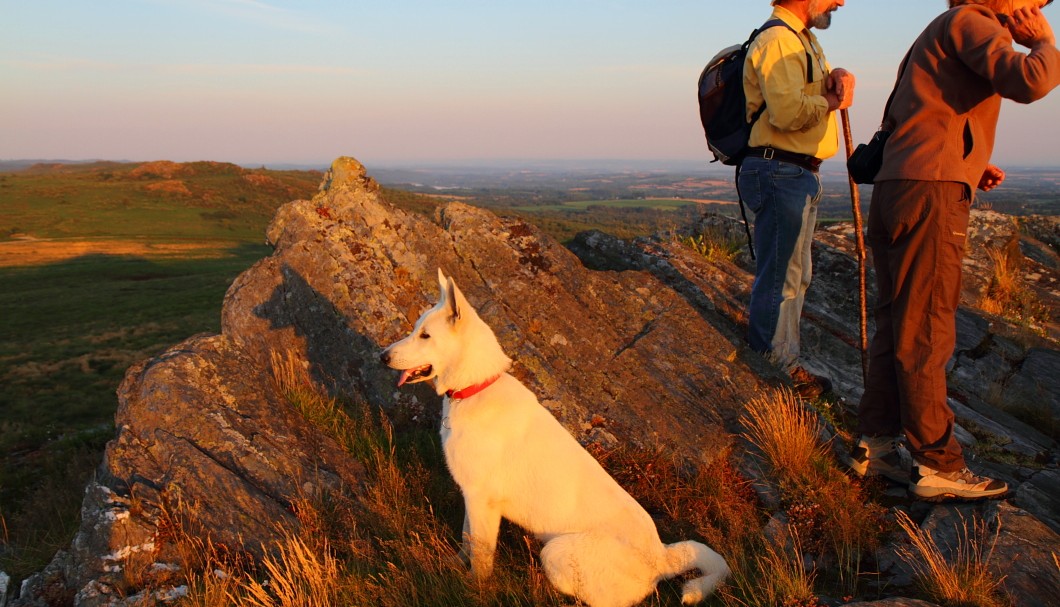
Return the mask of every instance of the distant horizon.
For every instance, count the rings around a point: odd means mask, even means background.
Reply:
[[[491,158],[483,159],[461,158],[366,162],[355,156],[348,156],[356,159],[371,172],[372,168],[388,170],[455,170],[459,169],[526,170],[668,170],[673,171],[706,170],[712,172],[732,173],[735,168],[706,160],[642,158]],[[194,160],[174,160],[167,158],[136,159],[92,158],[77,159],[69,158],[0,158],[0,167],[7,165],[27,167],[37,164],[72,164],[110,163],[129,164],[156,162],[172,162],[180,164],[199,162],[215,162],[231,164],[247,169],[264,168],[271,170],[313,170],[326,171],[335,159],[321,162],[251,162],[235,161],[216,158],[201,158]],[[1060,163],[1054,164],[1014,164],[1000,167],[1004,170],[1060,170]],[[834,158],[822,163],[822,173],[845,172],[844,159]]]
[[[5,3],[0,23],[0,158],[133,158],[223,158],[243,166],[319,166],[344,153],[370,166],[475,165],[562,160],[566,163],[693,163],[710,160],[692,91],[704,63],[720,49],[742,41],[770,15],[769,1],[681,0],[651,4],[634,0],[540,0],[534,3],[408,0],[398,3],[342,3],[320,0],[116,0],[104,3],[38,0]],[[858,78],[854,104],[849,111],[855,143],[866,141],[875,131],[903,54],[926,25],[946,9],[946,0],[892,0],[888,2],[851,2],[835,11],[830,29],[816,31],[831,66],[846,68]],[[1060,158],[1060,92],[1027,106],[1004,103],[992,161],[999,166],[1052,166],[1040,159]],[[1044,12],[1056,23],[1060,14],[1054,5]]]

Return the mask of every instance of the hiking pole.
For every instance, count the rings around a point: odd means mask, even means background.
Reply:
[[[856,240],[856,254],[859,272],[859,309],[860,349],[863,380],[863,385],[867,382],[868,368],[867,308],[866,273],[866,255],[863,234],[859,187],[848,171],[848,177],[850,188]],[[840,112],[845,141],[846,155],[848,161],[852,153],[853,143],[848,110],[843,108]]]

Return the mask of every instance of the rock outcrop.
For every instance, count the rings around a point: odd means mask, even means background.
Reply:
[[[390,206],[356,160],[337,159],[314,199],[291,202],[278,211],[266,235],[276,251],[234,280],[224,300],[221,335],[198,335],[130,369],[120,389],[115,434],[96,478],[86,490],[81,528],[69,550],[59,554],[47,569],[26,581],[14,606],[152,604],[153,597],[120,598],[128,585],[123,572],[139,561],[164,566],[177,560],[159,523],[167,512],[179,506],[186,524],[209,532],[216,541],[256,556],[279,537],[281,527],[298,524],[290,505],[300,496],[341,489],[356,490],[363,477],[358,463],[292,409],[272,376],[277,357],[302,363],[318,383],[352,403],[401,415],[437,417],[440,399],[423,385],[395,390],[395,374],[377,360],[382,347],[405,335],[421,312],[435,302],[437,268],[453,276],[515,362],[514,372],[579,440],[665,447],[692,465],[705,465],[732,449],[743,404],[768,387],[788,383],[787,377],[743,345],[741,318],[751,279],[747,268],[730,262],[710,262],[678,243],[656,238],[627,243],[598,232],[584,234],[567,250],[528,223],[458,203],[448,203],[429,218]],[[1008,543],[1056,541],[1060,495],[1056,441],[1005,411],[1005,402],[1031,397],[1057,407],[1055,343],[1045,338],[1026,344],[993,328],[999,321],[962,309],[962,341],[954,358],[954,402],[968,442],[994,441],[988,467],[1018,488],[1000,516],[1032,513],[1042,521],[1024,536],[1006,535]],[[818,233],[815,282],[808,301],[803,340],[809,368],[832,376],[838,396],[855,404],[860,390],[856,276],[851,229],[834,225]],[[1027,258],[1044,269],[1057,252],[1048,246]],[[1060,571],[1034,571],[1055,583]],[[910,601],[865,605],[915,605]]]

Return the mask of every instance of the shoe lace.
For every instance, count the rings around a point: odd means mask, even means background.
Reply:
[[[977,475],[968,468],[966,467],[952,474],[951,481],[972,485],[977,485],[985,482],[989,482],[991,479]]]

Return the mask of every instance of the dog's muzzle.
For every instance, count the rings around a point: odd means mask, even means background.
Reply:
[[[432,376],[433,368],[430,364],[411,369],[397,369],[402,372],[397,384],[398,388],[406,383],[415,383],[427,380]],[[389,367],[394,368],[391,363],[392,359],[389,351],[386,350],[381,353],[380,358],[381,362]]]

